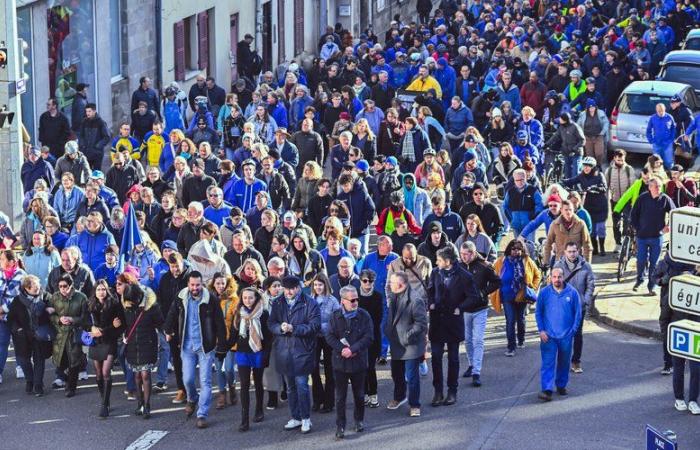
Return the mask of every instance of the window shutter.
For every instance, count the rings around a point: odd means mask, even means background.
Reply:
[[[198,61],[200,70],[208,70],[209,64],[208,21],[208,13],[206,12],[199,13],[197,17],[198,25],[198,51],[199,59]]]
[[[285,49],[285,25],[284,10],[285,4],[284,0],[278,0],[278,25],[277,29],[278,33],[277,39],[278,45],[278,61],[281,62],[286,60]]]
[[[294,0],[294,26],[295,30],[294,45],[295,45],[294,54],[297,55],[303,52],[304,48],[304,0]]]
[[[179,21],[174,24],[174,38],[175,60],[175,81],[183,81],[185,77],[185,67],[186,63],[185,50],[185,25],[184,21]]]

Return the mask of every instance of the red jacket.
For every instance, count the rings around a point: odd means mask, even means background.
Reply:
[[[543,113],[545,100],[544,100],[547,90],[546,86],[538,80],[536,83],[529,81],[522,86],[520,93],[522,106],[529,106],[534,109],[538,118],[541,118]]]
[[[687,178],[682,182],[683,186],[683,189],[676,187],[675,181],[669,181],[666,186],[666,193],[673,201],[676,207],[695,206],[697,194],[696,185],[692,179]]]
[[[384,229],[386,224],[387,216],[390,211],[395,221],[403,215],[406,221],[409,233],[420,235],[422,230],[422,229],[417,223],[412,213],[404,207],[402,211],[395,211],[390,207],[386,207],[381,213],[376,228],[377,235],[388,234],[392,233],[386,233]]]

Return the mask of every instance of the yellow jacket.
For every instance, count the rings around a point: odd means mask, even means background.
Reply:
[[[419,78],[421,77],[417,77],[410,83],[406,89],[410,91],[415,91],[426,92],[430,89],[435,89],[437,98],[440,99],[442,98],[442,91],[440,85],[436,79],[429,75],[424,79]]]
[[[538,290],[541,280],[541,273],[532,258],[528,257],[524,257],[524,280],[526,285],[534,290]],[[491,304],[494,310],[499,313],[502,311],[502,307],[499,288],[490,295]],[[495,262],[493,267],[496,273],[499,277],[501,276],[504,263],[505,256],[500,256]],[[518,293],[516,297],[516,302],[524,302],[525,288],[523,287]]]
[[[223,312],[225,324],[227,332],[227,338],[234,342],[230,350],[235,352],[236,348],[235,339],[231,339],[230,333],[233,329],[233,323],[235,314],[239,301],[239,299],[234,288],[233,293],[225,292],[220,301],[220,306]]]

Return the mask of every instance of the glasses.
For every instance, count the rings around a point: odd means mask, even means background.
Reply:
[[[209,197],[216,198],[220,197],[220,195],[216,193],[212,193],[208,195]]]
[[[370,283],[373,281],[369,279],[362,279],[361,282],[364,283]]]
[[[552,203],[554,204],[549,204],[548,207],[551,208],[555,208],[560,205],[556,203]]]
[[[358,302],[358,298],[356,297],[354,298],[345,298],[344,300],[352,303],[356,303]]]
[[[70,287],[70,285],[63,283],[62,283],[58,285],[58,288],[61,289],[66,289]]]

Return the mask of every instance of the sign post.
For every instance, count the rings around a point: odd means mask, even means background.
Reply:
[[[676,435],[671,431],[660,432],[648,424],[646,430],[646,450],[677,450]]]

